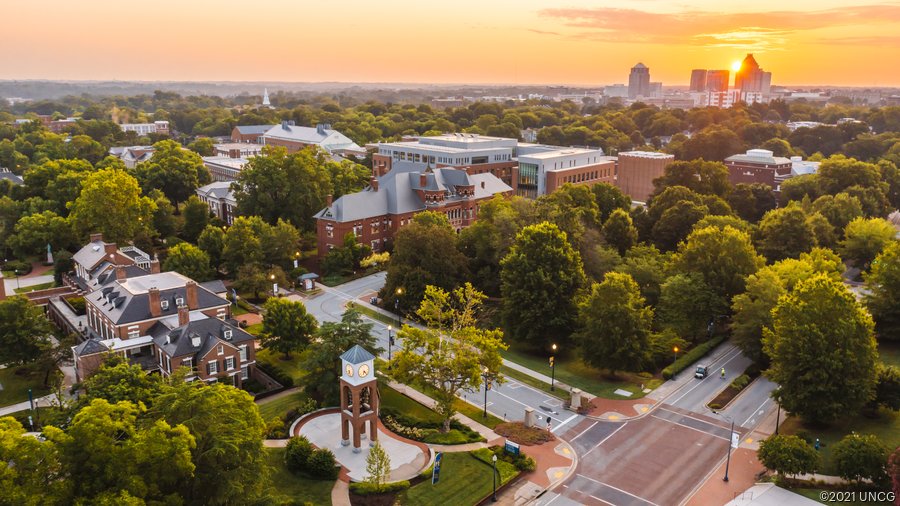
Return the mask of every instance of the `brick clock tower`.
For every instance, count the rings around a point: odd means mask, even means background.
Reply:
[[[374,356],[358,344],[341,355],[342,365],[342,375],[340,379],[341,399],[341,423],[342,445],[347,447],[350,443],[350,433],[352,429],[354,453],[360,453],[361,440],[366,438],[366,426],[368,422],[369,430],[370,446],[377,440],[377,418],[379,402],[374,366]]]

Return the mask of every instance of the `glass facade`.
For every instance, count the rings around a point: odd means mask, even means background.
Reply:
[[[538,168],[537,164],[527,163],[520,163],[518,176],[517,195],[529,198],[537,198],[538,180]]]

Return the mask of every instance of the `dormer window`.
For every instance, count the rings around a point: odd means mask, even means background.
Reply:
[[[175,302],[176,306],[180,306],[184,304],[184,299],[180,297],[175,298]]]
[[[163,310],[167,310],[169,306],[168,300],[162,300],[160,303],[162,311]]]
[[[230,340],[232,337],[232,330],[230,329],[226,329],[224,332],[224,338]]]

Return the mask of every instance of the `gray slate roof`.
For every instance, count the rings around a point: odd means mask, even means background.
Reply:
[[[780,165],[789,165],[792,163],[790,159],[784,157],[766,156],[755,156],[744,154],[738,154],[726,158],[725,161],[757,164]]]
[[[376,357],[359,345],[356,345],[341,355],[341,359],[351,364],[358,364],[372,360]]]
[[[93,337],[75,346],[74,350],[75,356],[83,356],[106,352],[110,351],[108,347],[101,343],[99,339]]]
[[[227,291],[223,281],[221,280],[206,281],[208,282],[199,283],[199,286],[213,293],[223,293]]]
[[[232,182],[228,181],[222,182],[213,182],[196,189],[197,194],[202,193],[208,197],[213,197],[219,199],[231,198],[233,201],[233,193],[231,189]]]
[[[24,184],[23,178],[13,173],[5,168],[0,168],[0,180],[7,180],[11,181],[14,185],[20,185]]]
[[[422,172],[413,166],[398,164],[388,173],[378,179],[378,192],[369,188],[356,193],[345,195],[335,200],[330,208],[325,208],[315,215],[316,218],[333,220],[342,223],[391,214],[395,215],[421,211],[426,209],[425,203],[419,197],[415,190],[444,191],[446,201],[463,198],[456,195],[456,186],[474,186],[474,199],[488,198],[499,193],[511,191],[513,189],[491,173],[471,175],[460,169],[440,168]],[[421,186],[420,177],[423,173],[426,177],[426,184]]]
[[[240,125],[236,127],[239,133],[243,135],[261,135],[265,133],[276,125]]]
[[[73,261],[89,269],[91,269],[97,265],[106,255],[105,250],[105,243],[102,241],[94,241],[81,248],[73,257]]]
[[[171,357],[182,357],[188,355],[198,358],[203,356],[220,343],[228,343],[237,346],[255,340],[254,336],[235,326],[216,318],[206,318],[190,322],[186,325],[172,329],[167,328],[162,322],[155,324],[148,333],[152,336],[156,346],[164,351]],[[194,346],[193,337],[200,337],[200,346]],[[225,337],[225,330],[231,330],[231,339]]]
[[[114,324],[123,324],[177,315],[177,308],[176,299],[180,298],[186,301],[186,283],[190,279],[173,272],[165,272],[160,274],[151,274],[134,278],[130,278],[123,283],[138,284],[146,286],[172,286],[164,289],[160,288],[160,300],[168,301],[167,309],[160,309],[159,316],[154,317],[150,310],[149,293],[145,291],[133,293],[124,287],[122,281],[115,281],[107,286],[88,295],[87,299],[91,300]],[[229,301],[198,285],[197,290],[198,307],[191,310],[202,310],[220,306],[229,306]],[[182,279],[173,279],[175,276]]]

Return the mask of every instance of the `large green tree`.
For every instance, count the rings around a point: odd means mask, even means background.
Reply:
[[[123,357],[111,353],[101,364],[97,371],[83,382],[84,392],[78,399],[84,404],[88,404],[95,399],[104,399],[113,404],[123,401],[128,401],[137,406],[140,402],[150,406],[153,399],[161,390],[162,385],[158,375],[148,375],[138,364],[130,364]]]
[[[757,250],[770,261],[776,261],[788,258],[796,258],[802,253],[808,252],[817,245],[816,238],[810,225],[807,220],[807,215],[799,205],[794,204],[767,212],[760,221],[756,239]]]
[[[680,246],[672,260],[673,268],[680,272],[700,274],[713,291],[727,303],[733,296],[744,291],[746,276],[755,272],[763,265],[764,259],[756,253],[748,235],[730,226],[722,228],[710,227],[694,230]]]
[[[51,346],[52,327],[40,307],[32,304],[23,296],[14,296],[0,301],[0,364],[27,364],[36,360],[49,350]]]
[[[606,274],[602,283],[593,283],[590,295],[579,304],[579,319],[581,327],[576,336],[584,361],[600,369],[608,369],[614,373],[618,370],[637,371],[646,364],[648,358],[647,354],[650,332],[653,320],[653,310],[646,306],[637,284],[628,274],[612,272]]]
[[[327,195],[333,194],[334,187],[327,165],[327,155],[319,150],[305,149],[289,154],[284,147],[267,147],[260,156],[253,157],[241,171],[234,185],[239,213],[246,216],[254,215],[273,225],[280,219],[288,221],[301,230],[313,230],[313,215],[324,207]]]
[[[208,205],[200,200],[196,195],[191,195],[185,202],[182,212],[183,220],[182,235],[185,240],[189,242],[196,242],[202,231],[206,228],[210,221],[210,210]]]
[[[860,269],[868,270],[870,264],[875,258],[889,243],[894,242],[897,232],[890,222],[880,218],[857,218],[850,222],[845,229],[844,238],[840,245],[841,256],[846,260],[854,261]]]
[[[311,337],[319,324],[314,317],[308,313],[302,302],[273,297],[268,300],[264,306],[265,316],[263,320],[263,327],[260,336],[263,347],[283,354],[287,360],[293,351],[302,351],[310,342]]]
[[[481,387],[486,376],[497,381],[501,379],[500,370],[502,362],[500,352],[508,347],[503,343],[503,332],[498,329],[490,330],[476,327],[477,316],[485,296],[467,283],[450,293],[437,287],[429,286],[417,314],[427,323],[427,328],[404,326],[399,333],[402,343],[392,362],[392,372],[403,382],[422,381],[433,389],[436,403],[435,410],[443,419],[443,433],[450,430],[450,421],[455,411],[453,405],[459,392],[475,390]]]
[[[818,469],[819,460],[817,451],[806,441],[795,435],[785,435],[773,435],[759,443],[758,457],[763,465],[767,468],[775,471],[781,475],[794,475],[812,473]]]
[[[811,421],[827,423],[848,412],[852,412],[862,407],[875,395],[877,351],[871,318],[842,283],[821,273],[796,284],[792,292],[782,296],[774,310],[772,328],[764,331],[764,348],[771,361],[770,373],[772,380],[780,384],[778,395],[781,405],[789,411]]]
[[[105,240],[122,244],[135,239],[139,234],[149,234],[156,205],[150,198],[141,195],[141,190],[136,179],[124,171],[116,169],[103,169],[90,174],[83,182],[81,193],[71,205],[69,218],[76,233],[83,238],[90,233],[101,232]]]
[[[694,272],[685,274],[677,274],[667,278],[661,286],[659,302],[657,308],[657,318],[662,326],[673,330],[680,336],[690,340],[695,341],[708,332],[709,324],[717,315],[721,314],[725,306],[725,302],[704,280],[700,274]]]
[[[0,488],[3,492],[0,502],[10,505],[37,506],[48,506],[63,505],[71,496],[72,481],[66,480],[60,461],[58,449],[53,443],[43,442],[37,438],[26,436],[26,431],[15,418],[8,416],[0,419]]]
[[[503,297],[502,313],[506,332],[514,339],[522,342],[533,348],[546,348],[554,341],[560,344],[567,343],[572,332],[575,328],[577,315],[576,294],[584,286],[585,278],[580,255],[568,242],[566,234],[555,225],[545,222],[525,227],[518,235],[509,253],[501,262],[501,290]]]
[[[683,186],[701,194],[710,194],[725,197],[731,189],[728,169],[722,162],[706,161],[700,158],[689,161],[677,161],[666,166],[663,175],[653,181],[656,193],[660,193],[669,186]]]
[[[175,271],[196,281],[200,282],[209,280],[212,276],[209,257],[203,250],[189,243],[180,243],[168,249],[168,254],[162,268],[166,271]]]
[[[198,247],[206,253],[209,257],[212,266],[216,271],[222,265],[226,234],[221,228],[211,225],[207,225],[203,230],[197,240]]]
[[[149,161],[139,164],[133,171],[145,192],[155,189],[161,190],[169,199],[175,207],[177,212],[179,204],[192,195],[198,186],[210,180],[208,171],[204,165],[200,155],[192,151],[183,149],[177,142],[170,140],[164,140],[153,145],[154,151]]]
[[[885,444],[874,435],[862,435],[854,432],[843,437],[831,450],[832,458],[839,477],[857,482],[864,479],[870,481],[878,486],[884,486],[887,482],[886,465],[889,451]]]
[[[869,290],[865,299],[876,325],[876,329],[879,339],[883,340],[900,341],[900,242],[894,240],[874,260],[870,271],[865,277]]]
[[[351,306],[343,313],[340,322],[323,322],[316,332],[312,340],[313,344],[301,358],[301,367],[306,373],[300,381],[305,391],[325,405],[336,405],[339,401],[340,356],[355,345],[359,345],[377,356],[381,350],[377,345],[377,339],[372,333],[373,324],[365,322],[360,313]]]
[[[727,202],[737,215],[748,222],[755,223],[759,221],[763,215],[777,206],[777,200],[774,195],[770,186],[760,183],[746,184],[748,183],[738,183],[727,197]]]
[[[605,222],[602,227],[602,235],[605,242],[618,251],[620,255],[624,255],[633,246],[637,243],[638,235],[638,231],[634,226],[630,215],[625,211],[620,209],[616,209]]]
[[[456,234],[443,214],[428,211],[417,214],[410,223],[398,232],[394,241],[394,249],[388,269],[385,285],[381,292],[381,296],[387,308],[398,308],[401,313],[413,311],[424,296],[426,285],[433,285],[449,290],[459,285],[461,281],[469,277],[467,261],[456,247]]]
[[[49,244],[54,252],[69,248],[74,244],[74,236],[70,223],[52,211],[44,211],[44,212],[23,217],[16,223],[14,235],[7,240],[7,244],[14,252],[20,258],[45,254]]]
[[[631,207],[631,198],[621,192],[620,188],[608,183],[598,183],[591,186],[591,191],[594,193],[595,201],[598,207],[600,223],[604,223],[613,212],[618,209],[629,211]]]

